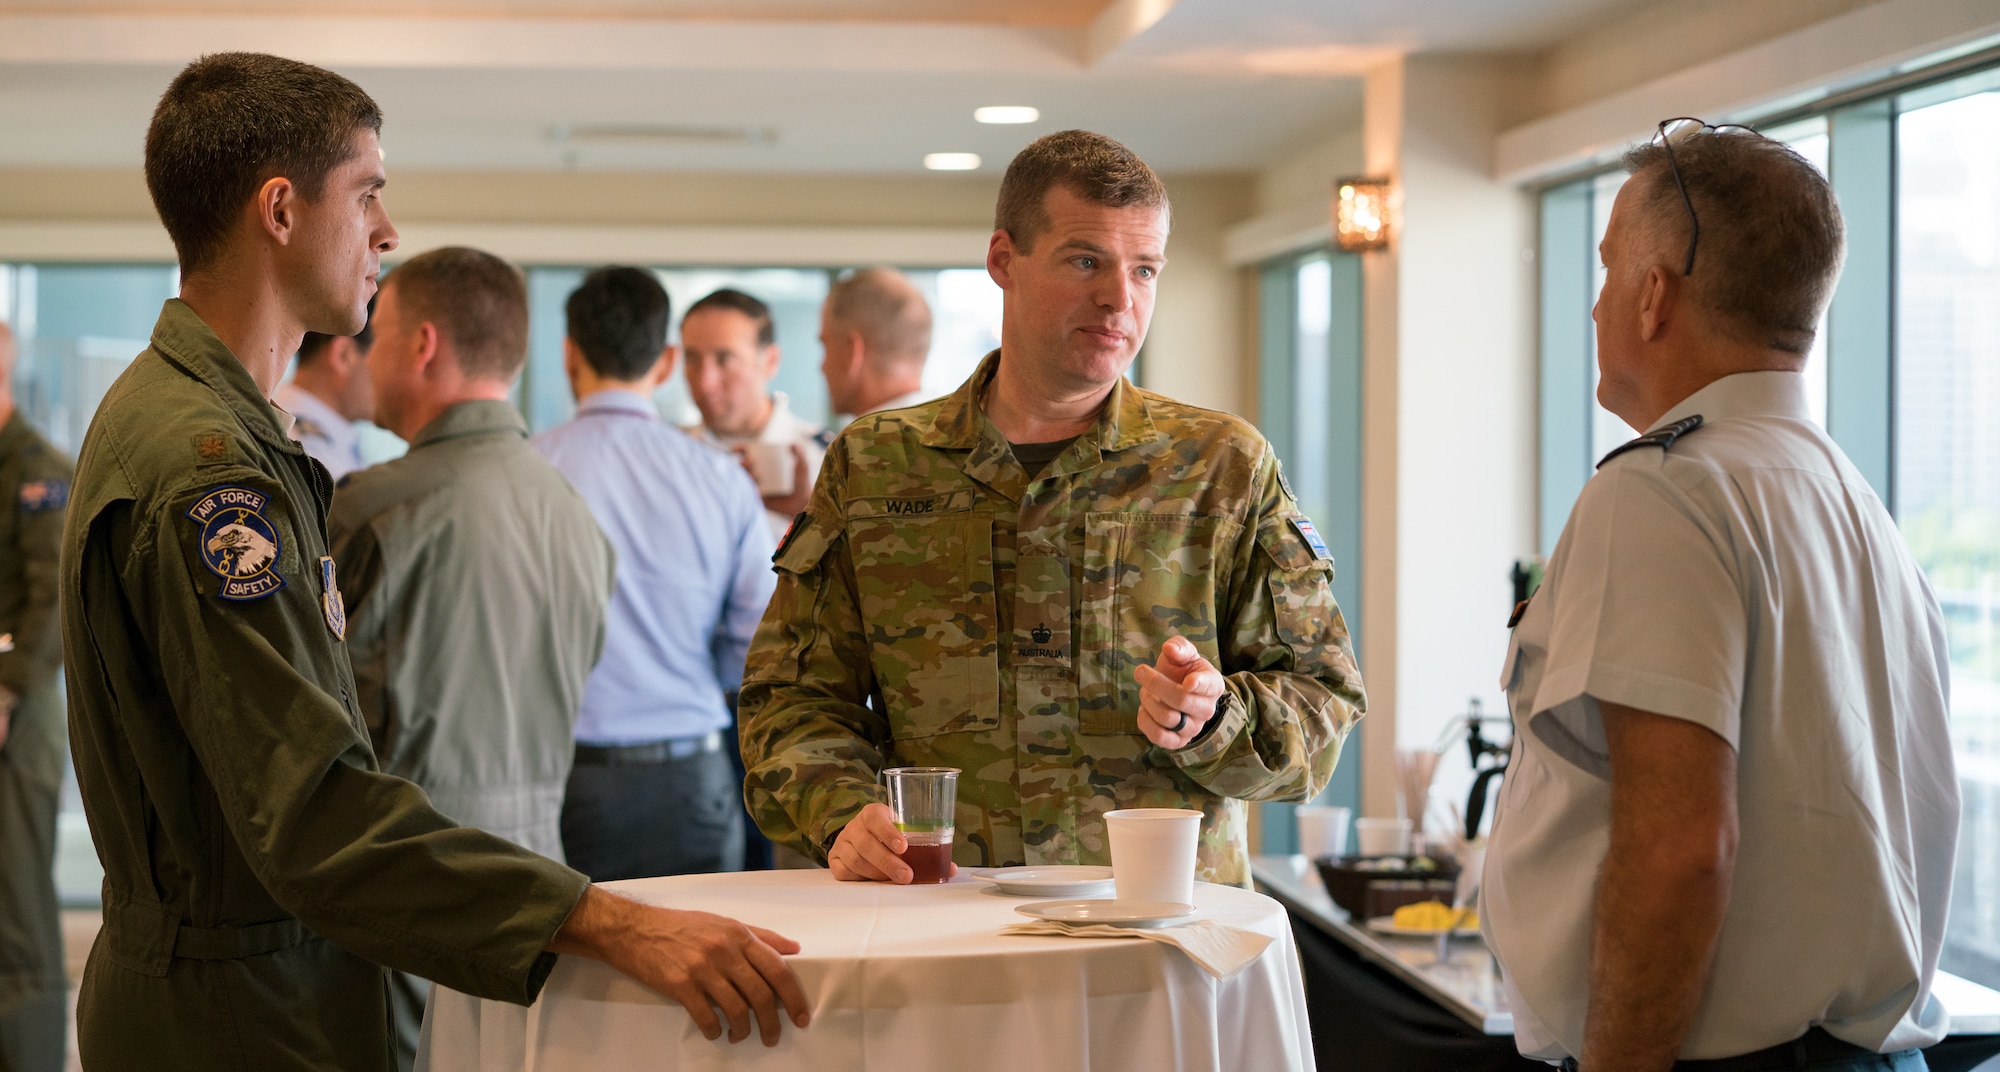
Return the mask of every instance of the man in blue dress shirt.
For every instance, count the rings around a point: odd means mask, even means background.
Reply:
[[[743,792],[729,752],[737,748],[727,696],[740,686],[746,652],[773,589],[773,541],[757,491],[735,457],[660,421],[651,395],[672,372],[677,353],[664,342],[670,315],[668,296],[650,273],[625,266],[594,270],[568,299],[565,368],[579,403],[575,418],[534,438],[533,445],[576,486],[618,552],[602,658],[588,680],[576,726],[576,752],[560,825],[568,863],[599,881],[742,868]]]

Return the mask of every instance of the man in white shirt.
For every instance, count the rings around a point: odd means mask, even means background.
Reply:
[[[834,283],[822,309],[820,338],[824,353],[822,369],[834,411],[853,417],[914,405],[926,400],[921,388],[924,366],[931,346],[932,314],[920,290],[905,276],[891,267],[860,268]]]
[[[335,482],[362,465],[357,421],[373,419],[373,393],[366,360],[373,341],[373,305],[371,301],[369,322],[354,336],[331,336],[313,332],[306,333],[299,347],[296,370],[291,380],[278,387],[272,400],[295,420],[290,434],[313,457],[326,467]]]
[[[1808,413],[1801,369],[1843,257],[1843,225],[1825,178],[1790,150],[1751,132],[1685,122],[1633,153],[1600,251],[1608,274],[1596,308],[1601,403],[1645,434],[1608,456],[1580,495],[1539,591],[1520,608],[1503,671],[1517,741],[1484,871],[1484,930],[1503,967],[1521,1052],[1592,1072],[1711,1068],[1923,1069],[1922,1048],[1946,1034],[1946,1017],[1931,992],[1949,900],[1959,808],[1948,730],[1948,655],[1939,607],[1876,493]]]
[[[690,393],[704,421],[692,434],[736,452],[759,485],[774,538],[781,537],[797,511],[784,508],[802,492],[809,493],[831,437],[824,428],[792,413],[785,394],[769,390],[781,361],[772,315],[764,301],[727,287],[692,303],[681,322],[681,346]]]

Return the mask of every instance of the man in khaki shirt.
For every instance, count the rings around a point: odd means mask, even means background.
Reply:
[[[572,732],[587,677],[601,653],[614,552],[582,498],[527,444],[525,423],[506,393],[525,361],[528,319],[525,280],[517,268],[477,249],[444,248],[415,257],[390,274],[378,298],[372,364],[377,417],[412,446],[406,456],[351,475],[336,493],[329,520],[330,544],[342,581],[359,704],[382,768],[422,786],[440,813],[561,861],[560,817],[572,754]],[[398,972],[391,992],[404,1068],[412,1066],[429,983]]]

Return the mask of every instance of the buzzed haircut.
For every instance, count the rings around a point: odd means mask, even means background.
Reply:
[[[146,135],[144,171],[153,203],[174,245],[183,276],[210,266],[216,260],[246,203],[273,177],[288,177],[308,202],[322,197],[329,174],[351,157],[355,135],[361,130],[380,131],[382,115],[375,101],[352,81],[322,68],[266,54],[232,52],[207,55],[188,65],[175,77],[158,103]]]
[[[757,327],[757,341],[760,346],[769,346],[775,344],[775,326],[768,304],[748,294],[731,288],[722,288],[693,303],[683,315],[682,321],[699,312],[714,310],[733,310],[751,318]]]
[[[1036,139],[1012,159],[1003,178],[996,206],[995,229],[1007,232],[1020,250],[1027,253],[1049,224],[1044,202],[1049,191],[1059,186],[1091,204],[1115,208],[1136,207],[1171,209],[1165,186],[1147,164],[1124,145],[1103,135],[1081,130],[1065,130]]]
[[[576,344],[585,362],[600,376],[619,382],[638,381],[650,371],[664,350],[671,313],[670,298],[653,273],[632,267],[604,266],[589,273],[578,288],[570,294],[565,305],[568,338]]]
[[[932,333],[932,313],[921,292],[899,272],[886,266],[859,269],[838,280],[829,291],[826,308],[831,322],[859,332],[871,352],[890,358],[922,361],[929,353]]]
[[[469,377],[510,382],[526,361],[528,329],[527,287],[524,274],[515,266],[489,253],[465,247],[443,247],[420,255],[401,264],[386,277],[385,288],[394,287],[399,315],[409,323],[431,322],[457,353],[461,370]]]
[[[313,332],[306,332],[298,349],[298,362],[302,367],[316,361],[327,352],[336,336]],[[371,297],[367,307],[367,319],[360,331],[351,336],[356,346],[364,355],[373,348],[373,317],[375,306],[375,299]]]
[[[1694,302],[1713,313],[1739,341],[1804,355],[1811,349],[1818,321],[1837,283],[1844,256],[1844,225],[1831,185],[1813,165],[1788,146],[1747,130],[1727,128],[1701,131],[1676,140],[1671,151],[1700,224],[1693,271],[1684,282]],[[1656,251],[1677,273],[1684,268],[1691,223],[1664,146],[1656,142],[1632,149],[1624,159],[1638,198],[1642,227],[1657,245]]]

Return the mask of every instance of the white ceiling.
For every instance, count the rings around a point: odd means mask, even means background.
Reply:
[[[143,0],[88,0],[54,14],[29,0],[0,0],[0,166],[133,166],[154,101],[179,64],[204,51],[254,47],[327,64],[352,76],[383,103],[391,167],[892,173],[918,171],[928,151],[977,151],[996,172],[1019,146],[1039,133],[1078,125],[1119,136],[1163,172],[1255,170],[1359,120],[1359,71],[1398,51],[1537,50],[1644,0],[1115,0],[847,0],[833,5],[796,0],[754,0],[729,21],[706,17],[722,0],[504,0],[505,19],[465,17],[472,0],[431,0],[426,17],[322,14],[330,6],[305,0],[249,6],[237,0],[190,0],[175,11]],[[558,128],[608,124],[732,128],[774,135],[761,143],[575,143],[553,137]],[[986,127],[971,121],[973,107],[1026,103],[1042,109],[1042,121],[1029,127]],[[931,21],[911,22],[905,14],[920,8]],[[790,17],[810,7],[812,22]]]

